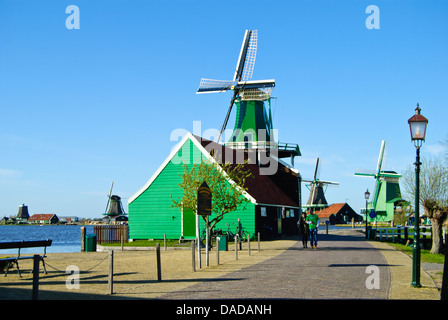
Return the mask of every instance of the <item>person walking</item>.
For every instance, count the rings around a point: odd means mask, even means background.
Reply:
[[[312,211],[311,212],[311,213],[307,215],[306,220],[307,223],[309,227],[310,237],[310,242],[311,248],[317,249],[317,240],[318,242],[317,236],[319,221],[319,216]]]
[[[303,248],[307,248],[307,245],[309,233],[309,227],[306,220],[306,212],[304,211],[299,219],[298,223],[299,225],[299,233],[301,236],[302,240]]]

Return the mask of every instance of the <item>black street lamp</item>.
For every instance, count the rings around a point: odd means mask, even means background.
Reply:
[[[370,193],[367,188],[367,192],[366,190],[365,195],[366,204],[365,211],[365,231],[366,239],[368,238],[367,223],[367,208],[368,202],[370,195]]]
[[[408,121],[409,127],[410,127],[411,139],[413,141],[416,148],[416,160],[415,165],[416,179],[415,203],[414,224],[415,224],[414,231],[413,260],[412,281],[411,286],[416,287],[421,287],[420,280],[420,237],[419,222],[420,218],[419,209],[419,178],[421,161],[420,163],[420,148],[425,139],[426,129],[428,121],[425,117],[420,114],[421,109],[419,107],[418,103],[414,114]]]

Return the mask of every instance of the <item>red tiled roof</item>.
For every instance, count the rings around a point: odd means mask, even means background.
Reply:
[[[51,220],[54,215],[55,217],[55,214],[35,214],[31,216],[28,220]]]
[[[260,204],[267,204],[289,206],[294,207],[298,207],[298,174],[271,157],[264,160],[272,165],[278,167],[274,174],[262,174],[259,165],[254,161],[245,165],[246,169],[250,170],[255,179],[246,179],[246,186],[250,195]],[[251,156],[246,152],[242,150],[232,149],[203,138],[202,137],[194,136],[209,153],[213,150],[215,158],[220,159],[222,163],[229,162],[235,164],[236,159],[246,159]]]
[[[328,218],[332,214],[336,215],[346,204],[347,203],[335,203],[324,209],[319,211],[317,211],[319,218]]]

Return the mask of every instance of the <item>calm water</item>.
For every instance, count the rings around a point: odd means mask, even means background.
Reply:
[[[52,240],[52,245],[47,248],[47,253],[74,252],[80,252],[81,226],[77,225],[0,225],[0,242],[17,241],[45,240],[50,239]],[[25,248],[20,251],[24,253],[42,253],[43,248]],[[8,253],[17,253],[17,249],[10,250],[0,250],[0,255]],[[87,225],[86,230],[87,234],[93,233],[93,226]]]

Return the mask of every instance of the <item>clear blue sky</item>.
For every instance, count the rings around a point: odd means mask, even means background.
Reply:
[[[357,212],[364,204],[364,191],[374,189],[374,179],[353,176],[357,168],[375,169],[382,138],[388,142],[389,150],[385,169],[393,169],[400,173],[415,161],[415,149],[410,140],[407,120],[412,117],[417,101],[429,123],[422,156],[442,155],[443,151],[439,142],[447,137],[448,95],[448,1],[381,1],[377,0],[327,1],[108,1],[88,0],[30,1],[0,0],[0,216],[16,215],[21,203],[28,205],[31,213],[55,213],[61,216],[100,217],[105,208],[111,181],[115,180],[114,193],[120,195],[127,210],[127,200],[143,186],[168,155],[176,142],[170,140],[171,131],[181,128],[193,131],[193,121],[201,121],[202,130],[221,127],[232,93],[195,95],[201,77],[231,80],[245,29],[259,29],[259,43],[253,79],[276,79],[274,110],[274,126],[278,129],[280,142],[299,143],[303,156],[295,160],[303,178],[312,178],[316,156],[322,160],[320,178],[339,182],[340,186],[327,189],[328,202],[348,202]],[[373,4],[380,9],[380,29],[366,29],[366,7]],[[68,5],[77,5],[80,11],[80,29],[66,29],[67,9]],[[304,187],[303,198],[307,199],[309,190]],[[233,127],[234,112],[228,126]]]

